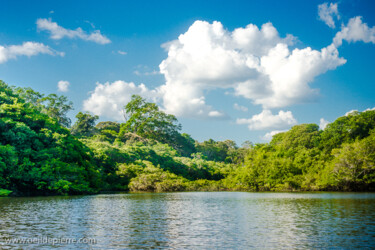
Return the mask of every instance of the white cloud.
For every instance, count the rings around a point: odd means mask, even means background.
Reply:
[[[130,101],[133,94],[137,94],[150,99],[155,99],[158,94],[154,91],[149,90],[144,84],[136,85],[132,82],[116,81],[112,83],[107,82],[103,84],[97,83],[96,87],[94,91],[90,93],[90,97],[84,101],[83,105],[83,109],[97,115],[118,120],[123,120],[123,115],[122,111],[124,106]]]
[[[338,21],[340,18],[338,10],[338,7],[337,3],[333,4],[334,3],[330,3],[328,6],[328,3],[324,3],[319,5],[318,6],[318,11],[319,19],[326,23],[330,28],[335,28],[335,23],[334,19],[335,17]]]
[[[59,80],[57,87],[58,85],[58,91],[63,92],[68,92],[70,84],[68,81],[65,81],[61,80],[60,82]]]
[[[166,112],[181,117],[186,117],[206,119],[225,119],[229,117],[226,114],[219,111],[215,110],[210,106],[206,104],[204,94],[203,96],[202,90],[193,86],[189,85],[185,85],[182,83],[176,83],[176,82],[172,84],[167,82],[167,84],[159,87],[157,91],[161,94],[163,101],[163,105]]]
[[[90,41],[100,44],[107,44],[111,42],[107,37],[102,35],[100,31],[101,30],[95,30],[94,32],[90,33],[89,34],[82,30],[80,27],[74,30],[66,29],[60,26],[55,22],[54,21],[53,23],[51,19],[46,19],[38,18],[36,24],[37,22],[37,26],[38,30],[42,30],[49,31],[52,39],[59,40],[65,37],[71,38],[79,38],[83,40]]]
[[[236,103],[234,103],[233,108],[240,111],[247,112],[248,110],[248,108],[240,105]]]
[[[250,131],[251,130],[276,129],[288,128],[292,125],[296,124],[297,122],[293,115],[291,111],[279,111],[278,115],[273,115],[271,111],[269,110],[264,110],[259,114],[255,115],[248,119],[243,118],[241,119],[237,119],[237,124],[247,124]]]
[[[19,56],[25,56],[29,57],[34,56],[38,54],[42,54],[55,55],[64,56],[64,52],[59,52],[52,49],[48,46],[41,43],[33,42],[25,42],[21,45],[0,46],[0,63],[4,63],[9,60],[11,59],[15,59]]]
[[[295,38],[289,34],[286,38],[281,38],[271,23],[266,23],[259,29],[256,25],[250,24],[244,28],[238,28],[232,32],[225,30],[220,22],[209,23],[204,21],[196,21],[185,33],[180,35],[178,39],[163,45],[169,55],[160,65],[160,71],[165,77],[167,83],[159,88],[163,95],[163,103],[166,110],[171,113],[181,116],[209,117],[209,113],[215,109],[207,104],[205,98],[206,91],[219,88],[224,89],[233,89],[236,95],[250,99],[256,104],[261,104],[265,109],[288,106],[297,103],[309,101],[317,97],[318,90],[311,89],[309,85],[317,76],[344,64],[346,60],[339,57],[337,49],[333,46],[329,46],[320,50],[314,50],[309,47],[301,49],[289,49]]]
[[[323,118],[321,118],[320,121],[319,128],[322,130],[324,130],[326,127],[330,122],[326,120]]]
[[[264,141],[270,141],[272,140],[274,135],[288,131],[286,130],[275,130],[270,132],[269,132],[265,134],[262,138]]]
[[[119,50],[118,51],[117,50],[118,54],[123,55],[127,55],[127,52]]]
[[[342,45],[342,41],[344,40],[348,42],[354,42],[361,41],[367,43],[375,43],[375,27],[369,28],[367,24],[362,22],[362,17],[358,16],[357,17],[351,18],[346,26],[343,25],[341,28],[341,31],[337,32],[333,40],[333,44],[337,47],[341,46]]]

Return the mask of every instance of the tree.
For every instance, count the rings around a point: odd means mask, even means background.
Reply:
[[[38,93],[31,90],[29,92],[29,97],[35,97],[34,102],[23,99],[14,89],[9,87],[4,83],[0,81],[0,194],[11,191],[16,195],[55,194],[68,194],[87,193],[91,192],[99,186],[97,171],[93,167],[91,153],[87,147],[82,144],[79,140],[70,134],[69,130],[60,125],[57,120],[41,112],[41,106],[38,106]]]
[[[66,96],[59,96],[55,94],[51,94],[45,97],[42,93],[37,92],[30,88],[16,88],[15,91],[18,95],[28,103],[32,104],[36,108],[41,112],[57,120],[59,124],[67,128],[69,128],[71,124],[71,119],[67,115],[68,112],[73,109],[73,103],[68,100]]]
[[[131,101],[124,107],[128,118],[127,122],[123,125],[120,132],[120,136],[128,132],[134,133],[145,138],[152,139],[175,146],[174,143],[179,134],[178,132],[181,128],[181,126],[174,115],[167,114],[162,111],[160,111],[158,106],[154,103],[150,103],[138,95],[133,95]]]
[[[96,116],[94,116],[87,112],[85,113],[79,112],[76,116],[77,120],[76,122],[71,129],[71,133],[74,135],[79,136],[90,136],[94,134],[95,132],[95,123],[98,118],[99,120],[99,117],[95,115]]]
[[[360,141],[356,141],[353,143],[344,143],[341,148],[332,150],[335,157],[328,169],[332,177],[333,183],[329,183],[342,190],[352,191],[365,190],[373,190],[375,187],[375,131],[373,131],[370,136]]]

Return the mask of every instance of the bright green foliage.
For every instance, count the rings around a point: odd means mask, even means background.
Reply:
[[[118,134],[120,130],[120,124],[116,122],[107,121],[105,122],[100,122],[95,126],[96,132],[97,130],[99,134],[96,136],[98,137],[103,141],[107,141],[113,143],[118,136]]]
[[[237,160],[238,156],[235,151],[238,149],[235,142],[230,140],[223,141],[221,142],[217,142],[211,139],[208,140],[201,143],[197,142],[196,143],[196,148],[197,152],[201,152],[208,160],[215,161],[223,161],[234,162]]]
[[[182,177],[176,175],[167,171],[163,171],[163,170],[159,168],[154,166],[151,162],[144,161],[139,163],[143,166],[142,172],[134,178],[131,179],[129,186],[130,190],[135,191],[155,191],[159,192],[168,191],[182,191],[186,189],[186,184],[187,180]]]
[[[42,113],[46,114],[50,117],[57,120],[61,125],[68,128],[71,124],[71,120],[67,116],[68,112],[73,109],[73,102],[68,101],[67,97],[63,96],[59,96],[55,94],[51,94],[45,97],[44,95],[29,88],[16,88],[15,91],[19,96],[21,98],[26,102],[31,104]]]
[[[353,143],[344,143],[341,148],[332,150],[335,157],[325,170],[323,176],[322,184],[328,186],[329,189],[338,190],[373,190],[375,187],[375,129],[368,138],[358,141],[358,140]]]
[[[177,124],[177,120],[175,116],[166,114],[162,111],[160,111],[158,106],[154,103],[150,103],[146,102],[143,98],[137,95],[133,95],[131,100],[125,107],[125,111],[129,118],[122,128],[121,130],[123,131],[136,133],[140,136],[150,139],[154,139],[159,141],[164,142],[170,138],[173,138],[177,132],[181,129],[181,125]]]
[[[332,149],[337,148],[343,143],[351,143],[358,139],[362,139],[368,136],[371,130],[375,128],[375,110],[371,110],[366,112],[360,112],[356,111],[352,112],[345,116],[339,118],[332,123],[328,124],[324,131],[322,133],[321,138],[323,142],[321,146],[326,152],[330,152]]]
[[[194,147],[190,136],[186,135],[182,135],[178,132],[181,128],[181,126],[174,115],[163,113],[155,103],[150,103],[138,95],[133,95],[131,101],[124,107],[127,119],[126,123],[122,125],[119,135],[120,139],[130,132],[147,139],[154,140],[171,145],[171,146],[182,154],[187,156],[194,152]]]
[[[374,136],[370,133],[375,124],[375,111],[361,112],[357,112],[338,119],[327,127],[324,131],[319,131],[318,126],[314,124],[303,124],[295,126],[287,132],[277,134],[269,144],[260,144],[249,149],[243,165],[238,167],[225,179],[226,188],[241,190],[267,191],[296,190],[375,190],[374,167],[374,155],[375,149]]]
[[[125,107],[127,122],[122,124],[108,121],[95,124],[98,117],[85,113],[78,112],[76,124],[68,131],[69,122],[65,115],[72,107],[66,98],[55,95],[43,95],[30,89],[14,89],[0,81],[0,195],[73,194],[97,192],[101,190],[163,191],[208,191],[231,190],[265,191],[327,190],[350,191],[375,190],[375,111],[353,112],[346,116],[339,118],[322,130],[315,124],[303,124],[295,126],[286,132],[275,135],[270,143],[254,145],[247,141],[240,149],[232,140],[220,141],[209,140],[197,143],[190,135],[178,133],[181,127],[176,118],[161,111],[156,104],[147,102],[139,96],[134,96]]]
[[[96,185],[96,174],[92,164],[89,149],[72,136],[71,136],[68,130],[60,125],[57,119],[52,118],[45,114],[32,104],[27,102],[20,97],[9,87],[4,83],[0,81],[0,188],[4,188],[12,191],[16,194],[59,194],[92,192]]]
[[[0,197],[5,197],[11,194],[12,192],[12,191],[4,189],[0,189]]]
[[[77,120],[75,124],[72,126],[71,131],[72,134],[80,137],[85,136],[91,136],[96,133],[95,126],[95,121],[100,118],[98,116],[94,116],[88,113],[84,113],[80,112],[76,115]]]
[[[94,154],[94,160],[100,172],[104,182],[109,184],[102,188],[111,190],[115,189],[120,190],[126,189],[131,179],[142,173],[142,168],[139,167],[139,161],[145,161],[150,162],[153,166],[157,166],[162,171],[166,171],[182,177],[188,180],[206,179],[215,180],[221,179],[228,173],[230,168],[224,163],[219,163],[196,158],[181,157],[177,151],[167,144],[163,144],[154,142],[145,145],[141,142],[137,142],[130,144],[126,144],[119,142],[113,143],[97,140],[99,137],[92,137],[94,138],[81,140],[91,149]]]

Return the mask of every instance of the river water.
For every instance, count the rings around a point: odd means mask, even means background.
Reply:
[[[179,249],[183,248],[194,249],[225,249],[272,248],[276,249],[295,248],[375,248],[375,193],[260,193],[238,192],[184,192],[176,193],[105,194],[90,196],[13,198],[0,198],[0,249],[48,249],[52,248],[71,249],[121,249],[166,248]]]

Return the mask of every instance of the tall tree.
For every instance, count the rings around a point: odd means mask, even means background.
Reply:
[[[95,115],[96,116],[94,116],[87,112],[85,113],[79,112],[76,116],[77,120],[75,124],[73,125],[71,129],[71,133],[74,135],[81,136],[89,136],[94,134],[95,132],[95,123],[98,118],[99,120],[99,117]]]
[[[174,115],[167,114],[160,110],[158,106],[154,103],[150,103],[138,95],[133,95],[131,100],[124,108],[128,118],[127,122],[123,125],[120,132],[120,136],[128,132],[136,133],[140,136],[150,139],[154,139],[164,143],[173,143],[179,134],[178,132],[181,128],[181,126]]]
[[[59,124],[67,128],[69,128],[71,124],[71,119],[67,115],[68,112],[73,109],[73,103],[68,100],[66,96],[59,96],[55,94],[51,94],[45,97],[42,93],[37,92],[30,88],[16,88],[15,91],[18,95],[28,103],[32,104],[36,108],[43,113],[46,114],[59,122]]]

